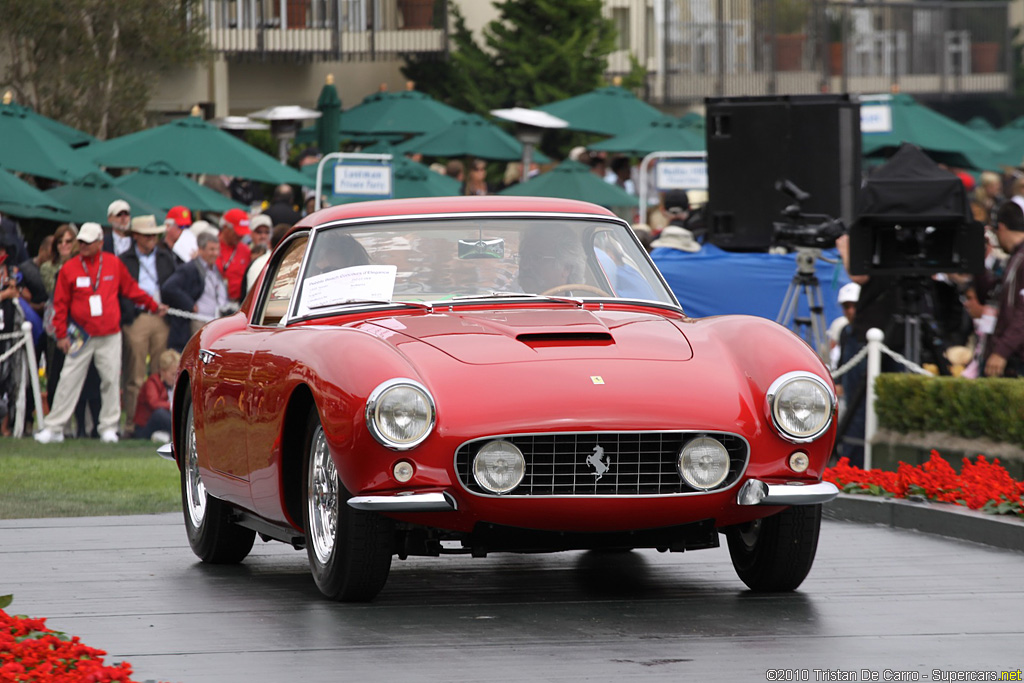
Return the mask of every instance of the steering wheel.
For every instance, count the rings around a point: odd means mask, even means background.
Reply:
[[[582,291],[606,297],[611,297],[611,294],[598,287],[582,283],[566,284],[553,287],[541,293],[544,296],[553,296],[560,292],[566,292],[568,295],[575,291]]]

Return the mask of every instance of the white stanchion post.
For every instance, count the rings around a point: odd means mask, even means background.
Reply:
[[[25,340],[25,347],[29,373],[29,381],[32,389],[35,408],[35,414],[34,425],[36,429],[41,428],[43,415],[43,407],[39,382],[38,366],[36,360],[36,352],[32,336],[32,325],[28,322],[24,322],[21,327]]]
[[[879,328],[870,328],[866,334],[868,353],[867,358],[865,414],[864,455],[864,469],[869,471],[872,467],[872,442],[877,429],[877,415],[875,409],[875,381],[881,370],[881,357],[884,334]]]

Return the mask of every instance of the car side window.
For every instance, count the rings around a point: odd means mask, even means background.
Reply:
[[[273,326],[280,325],[286,314],[293,296],[308,238],[304,236],[287,243],[284,252],[276,262],[273,272],[268,276],[269,287],[265,291],[265,299],[254,324],[264,326]]]

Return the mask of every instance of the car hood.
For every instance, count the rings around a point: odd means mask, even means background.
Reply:
[[[410,339],[419,340],[464,363],[479,365],[565,359],[627,359],[684,361],[693,358],[692,349],[677,324],[661,315],[634,311],[536,308],[526,309],[510,309],[440,312],[427,315],[402,315],[365,321],[359,327],[398,347]]]

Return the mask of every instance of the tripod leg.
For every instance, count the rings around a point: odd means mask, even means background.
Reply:
[[[776,322],[786,327],[790,327],[795,317],[799,293],[799,289],[796,282],[792,281],[789,286],[785,295],[777,317]]]

